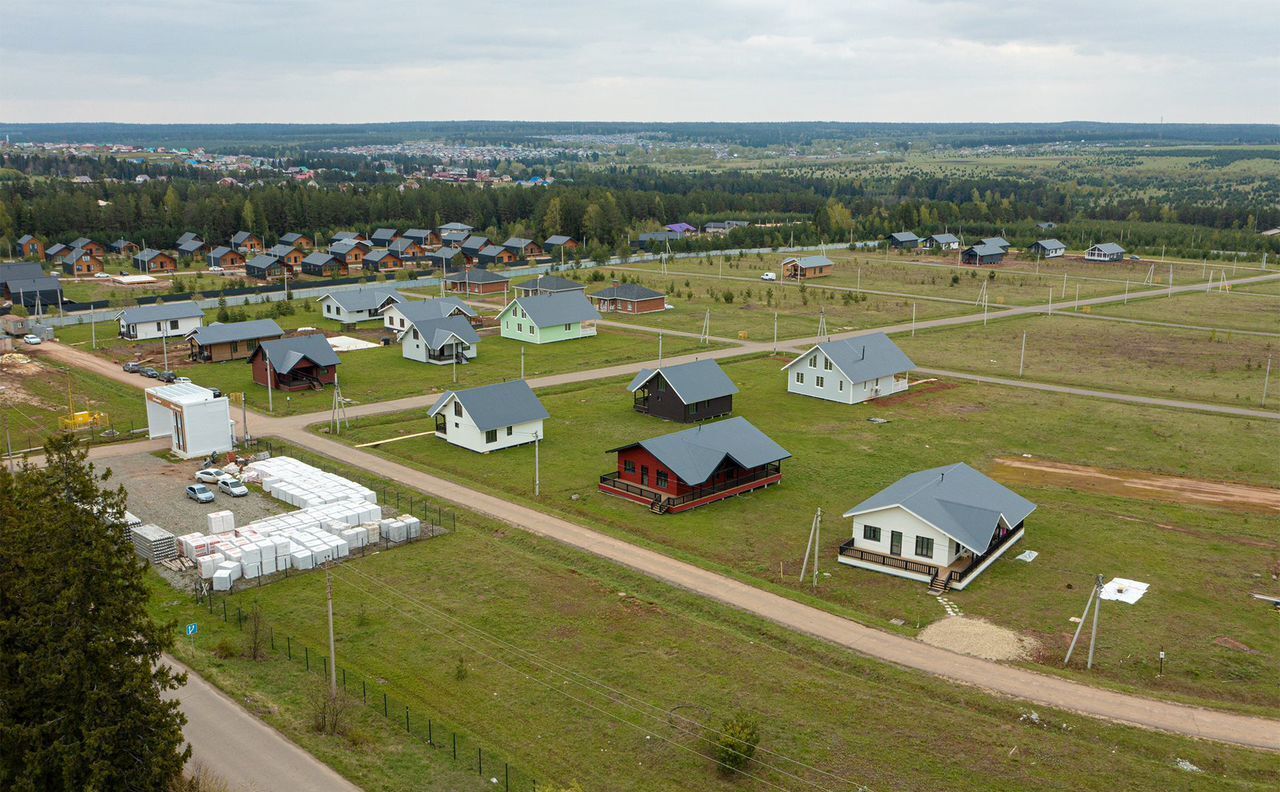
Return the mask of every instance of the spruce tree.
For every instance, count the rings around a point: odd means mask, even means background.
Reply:
[[[97,471],[70,435],[48,440],[45,468],[26,465],[14,472],[0,468],[0,789],[22,792],[41,790],[163,790],[180,772],[189,753],[182,736],[183,717],[176,701],[161,700],[161,692],[178,688],[186,680],[157,661],[172,641],[173,625],[157,625],[147,614],[143,562],[134,554],[124,522],[124,488],[107,489],[110,474]]]

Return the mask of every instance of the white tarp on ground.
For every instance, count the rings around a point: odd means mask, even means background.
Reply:
[[[1134,604],[1144,596],[1150,585],[1146,583],[1122,578],[1115,578],[1104,585],[1100,595],[1101,599],[1119,601],[1129,604]]]
[[[336,336],[326,339],[335,352],[339,353],[374,348],[378,348],[378,344],[369,342],[361,339],[345,336]]]

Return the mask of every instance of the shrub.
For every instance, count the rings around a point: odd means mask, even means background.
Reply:
[[[721,727],[721,733],[716,741],[715,755],[722,772],[730,774],[741,771],[747,766],[754,754],[760,740],[758,719],[744,712],[739,712],[725,720]]]

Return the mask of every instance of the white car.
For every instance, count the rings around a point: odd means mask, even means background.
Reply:
[[[777,277],[776,273],[770,272],[766,272],[761,275],[761,280],[766,281],[776,281]]]
[[[99,279],[109,279],[113,276],[105,272],[98,272],[94,274],[94,278]]]
[[[212,265],[208,267],[208,272],[215,273],[221,273],[225,271],[222,267],[216,265]]]
[[[188,377],[183,376],[179,376],[174,379],[174,384],[191,384],[192,380]]]
[[[195,476],[196,480],[205,483],[211,483],[215,484],[225,478],[230,478],[230,475],[218,468],[205,468],[196,472]]]
[[[30,345],[38,345],[42,343],[42,339],[38,336],[33,334],[25,334],[22,339],[25,344]]]
[[[234,497],[241,497],[249,495],[249,491],[245,485],[236,479],[228,477],[220,480],[217,484],[217,488],[221,491]]]

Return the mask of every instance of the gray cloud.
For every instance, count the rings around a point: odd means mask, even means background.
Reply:
[[[710,0],[699,2],[598,3],[579,0],[456,3],[374,0],[361,4],[323,0],[150,0],[27,2],[0,0],[5,35],[0,40],[0,120],[13,121],[99,120],[153,122],[286,121],[367,121],[465,118],[643,120],[1095,120],[1280,122],[1280,58],[1274,47],[1280,27],[1274,0],[1101,0],[994,2],[990,0]]]

